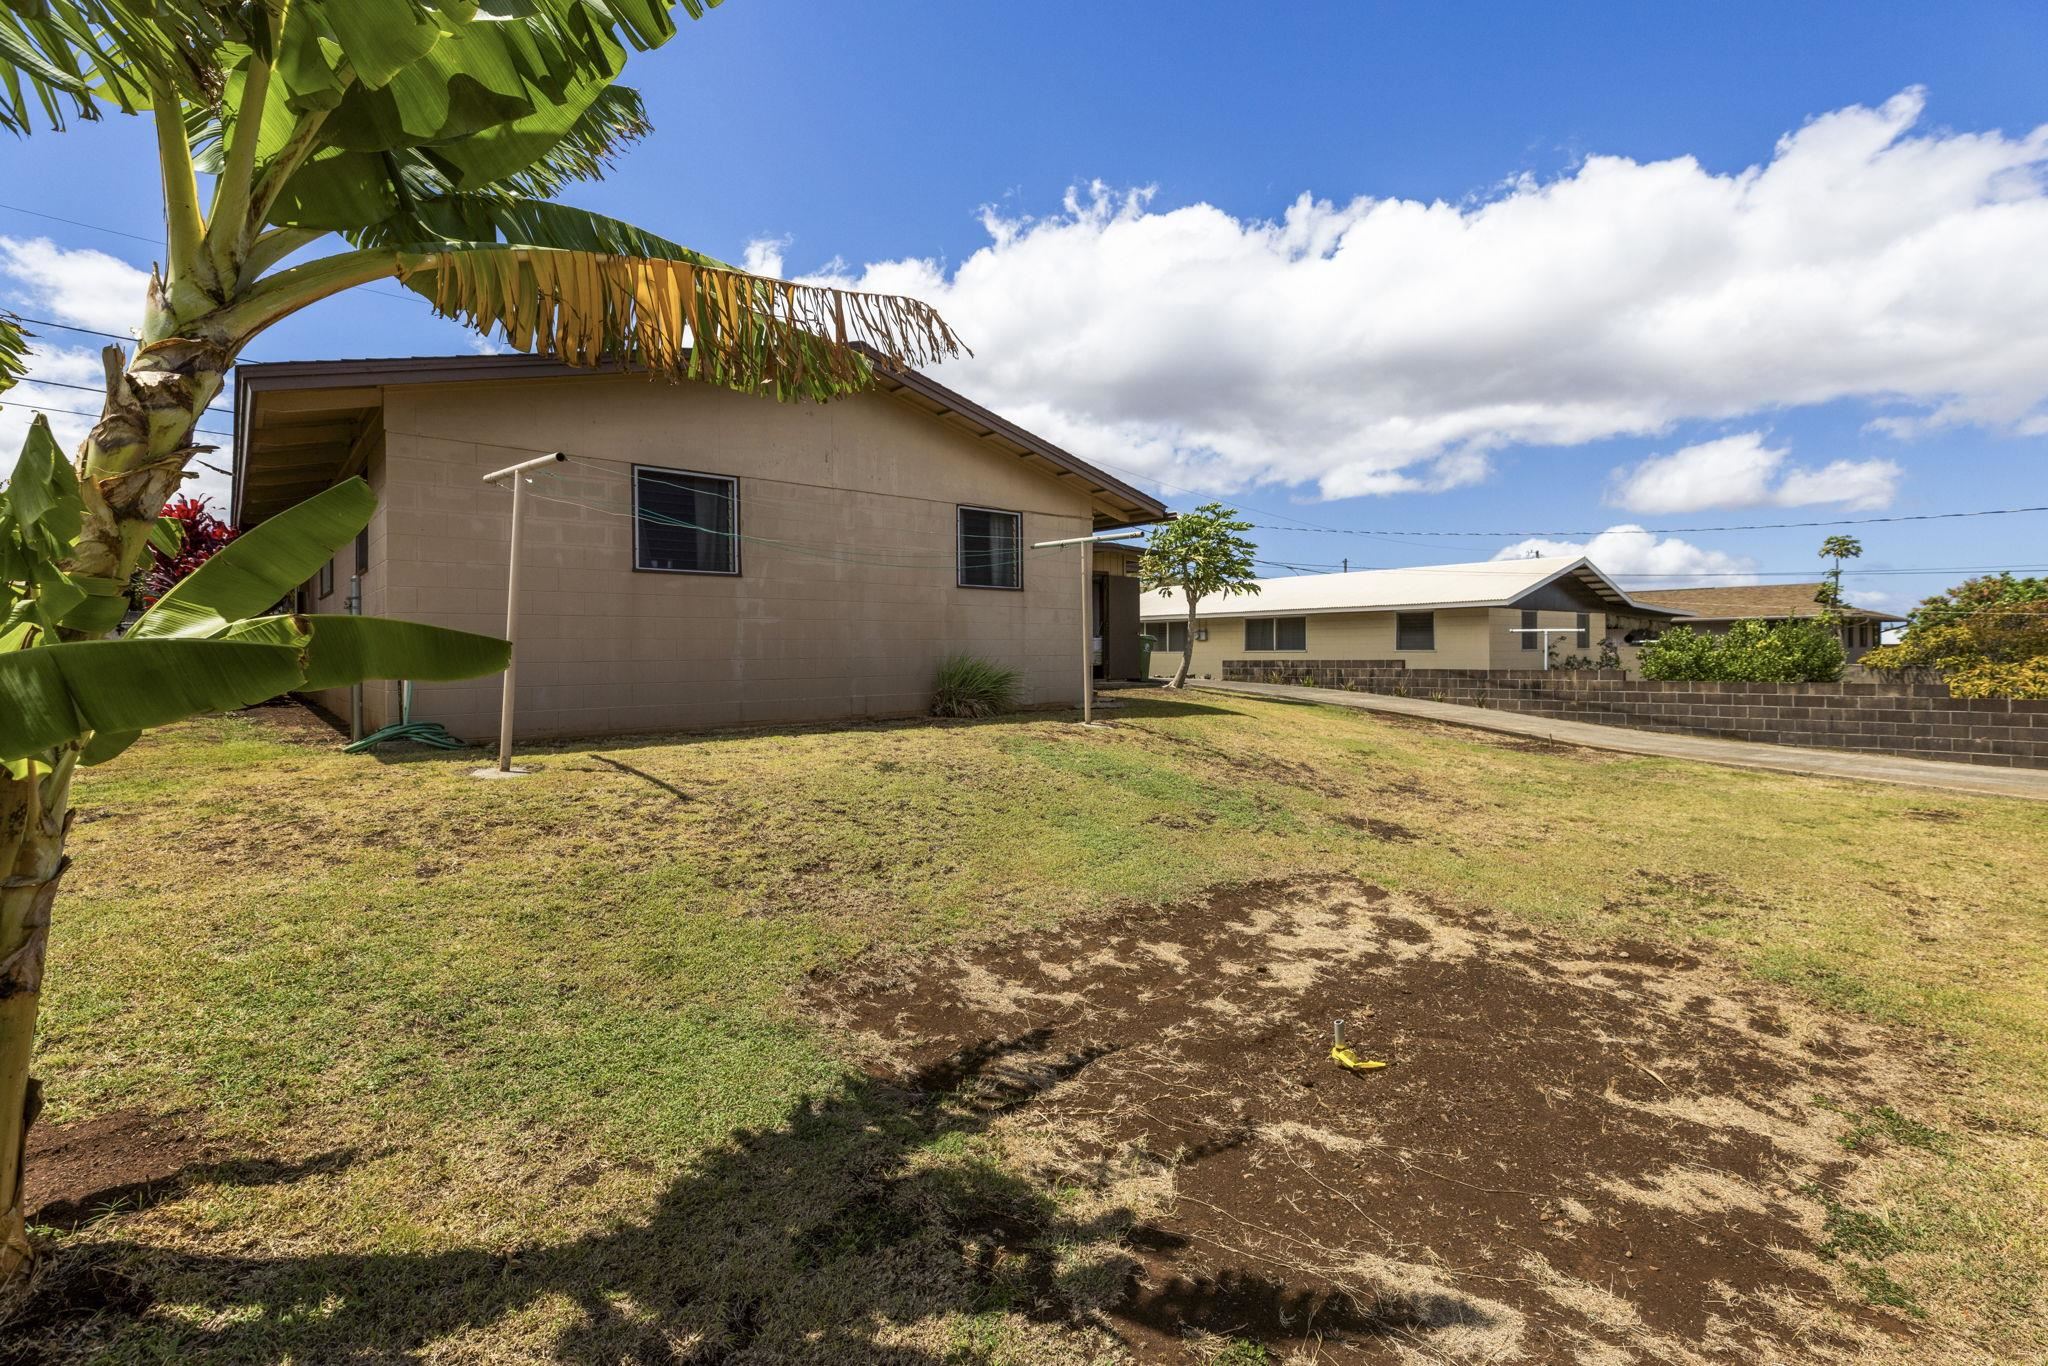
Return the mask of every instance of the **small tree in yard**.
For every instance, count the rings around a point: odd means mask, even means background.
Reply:
[[[229,543],[166,592],[120,640],[108,640],[152,544],[167,546],[158,516],[200,453],[193,430],[247,343],[282,318],[356,285],[392,279],[472,328],[573,364],[615,363],[783,399],[835,397],[867,385],[876,365],[923,364],[959,350],[943,319],[920,302],[766,280],[621,221],[550,202],[567,182],[599,178],[615,152],[649,131],[638,95],[616,84],[629,50],[656,47],[718,0],[38,0],[0,5],[0,125],[17,133],[116,110],[152,119],[161,204],[121,199],[125,174],[101,169],[107,204],[166,228],[165,252],[139,305],[139,345],[106,348],[104,408],[73,462],[66,462],[39,417],[0,502],[0,1290],[21,1284],[35,1252],[25,1233],[22,1166],[39,1095],[29,1071],[53,903],[65,868],[74,772],[116,754],[143,729],[197,713],[366,678],[448,679],[499,671],[507,658],[503,641],[377,618],[261,616],[367,524],[374,499],[359,479],[339,485]],[[0,314],[0,390],[25,373],[25,333]],[[308,255],[337,235],[342,249]]]
[[[1184,595],[1187,607],[1186,643],[1175,675],[1166,686],[1177,689],[1185,686],[1191,670],[1199,603],[1208,597],[1258,594],[1253,557],[1257,547],[1240,533],[1252,529],[1252,524],[1238,519],[1237,510],[1212,502],[1175,518],[1152,532],[1140,566],[1141,584],[1148,590],[1177,590]]]

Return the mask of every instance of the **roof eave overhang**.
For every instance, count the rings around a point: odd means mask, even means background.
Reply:
[[[251,468],[250,436],[263,395],[295,390],[495,380],[532,377],[574,377],[628,372],[622,365],[571,366],[544,356],[501,356],[398,358],[339,361],[274,362],[248,365],[237,368],[231,514],[240,525],[247,497],[245,471]],[[1147,525],[1170,518],[1163,502],[1116,478],[918,372],[876,364],[876,388],[967,433],[1002,456],[1028,462],[1049,477],[1086,495],[1092,504],[1094,529],[1106,530]]]

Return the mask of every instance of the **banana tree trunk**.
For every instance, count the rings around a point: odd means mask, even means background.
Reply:
[[[221,392],[241,340],[217,336],[206,324],[207,300],[173,301],[181,292],[153,279],[144,340],[131,359],[113,345],[103,351],[108,388],[102,415],[79,452],[79,473],[87,520],[68,568],[74,573],[123,582],[142,565],[149,533],[164,504],[179,490],[190,458],[208,448],[191,444],[200,416]],[[196,322],[181,323],[176,301],[204,312]]]
[[[203,448],[190,444],[200,415],[221,391],[237,345],[209,337],[203,324],[181,326],[164,285],[153,281],[145,340],[130,360],[118,346],[105,349],[107,392],[102,415],[79,451],[78,466],[86,517],[68,571],[123,586],[141,566],[154,520],[183,481],[185,464]],[[26,1233],[24,1189],[27,1134],[40,1106],[40,1088],[30,1074],[52,908],[67,860],[65,848],[72,818],[70,791],[76,747],[60,752],[56,766],[20,780],[0,776],[0,1205],[0,1291],[19,1285],[34,1263],[35,1250]],[[187,300],[188,316],[209,314],[211,301]]]
[[[40,1087],[29,1077],[52,905],[67,862],[63,849],[72,819],[69,795],[76,750],[65,751],[55,770],[18,780],[0,777],[0,1204],[0,1288],[25,1275],[35,1256],[25,1226],[25,1163],[27,1136],[40,1104]]]

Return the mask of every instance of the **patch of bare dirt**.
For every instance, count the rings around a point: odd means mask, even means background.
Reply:
[[[1823,1259],[1825,1192],[1840,1191],[1863,1155],[1843,1147],[1844,1109],[1889,1103],[1910,1110],[1927,1083],[1874,1028],[1813,1013],[1668,949],[1623,945],[1596,952],[1347,882],[1266,885],[1163,912],[1039,934],[819,984],[814,1002],[868,1051],[874,1072],[896,1083],[946,1086],[948,1059],[1012,1050],[972,1084],[1008,1086],[1007,1142],[1049,1187],[1093,1189],[1136,1211],[1126,1285],[1097,1310],[1144,1361],[1180,1360],[1209,1336],[1248,1338],[1327,1361],[1659,1361],[1852,1360],[1908,1325],[1846,1291]],[[1389,1067],[1360,1076],[1329,1061],[1332,1021],[1343,1018],[1349,1043]]]
[[[26,1167],[25,1206],[30,1222],[72,1230],[106,1213],[144,1208],[177,1188],[191,1169],[207,1161],[204,1139],[180,1117],[157,1115],[138,1110],[125,1110],[69,1124],[36,1123],[30,1130]]]
[[[330,750],[347,740],[346,724],[305,702],[291,698],[280,698],[250,706],[239,713],[242,718],[260,726],[269,740]]]
[[[1351,828],[1388,842],[1409,843],[1415,842],[1419,837],[1413,830],[1394,821],[1344,812],[1334,819]]]

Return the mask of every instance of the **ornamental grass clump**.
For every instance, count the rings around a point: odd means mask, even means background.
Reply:
[[[939,668],[932,711],[933,716],[951,718],[981,718],[1014,709],[1019,673],[975,656],[957,655],[946,659]]]

